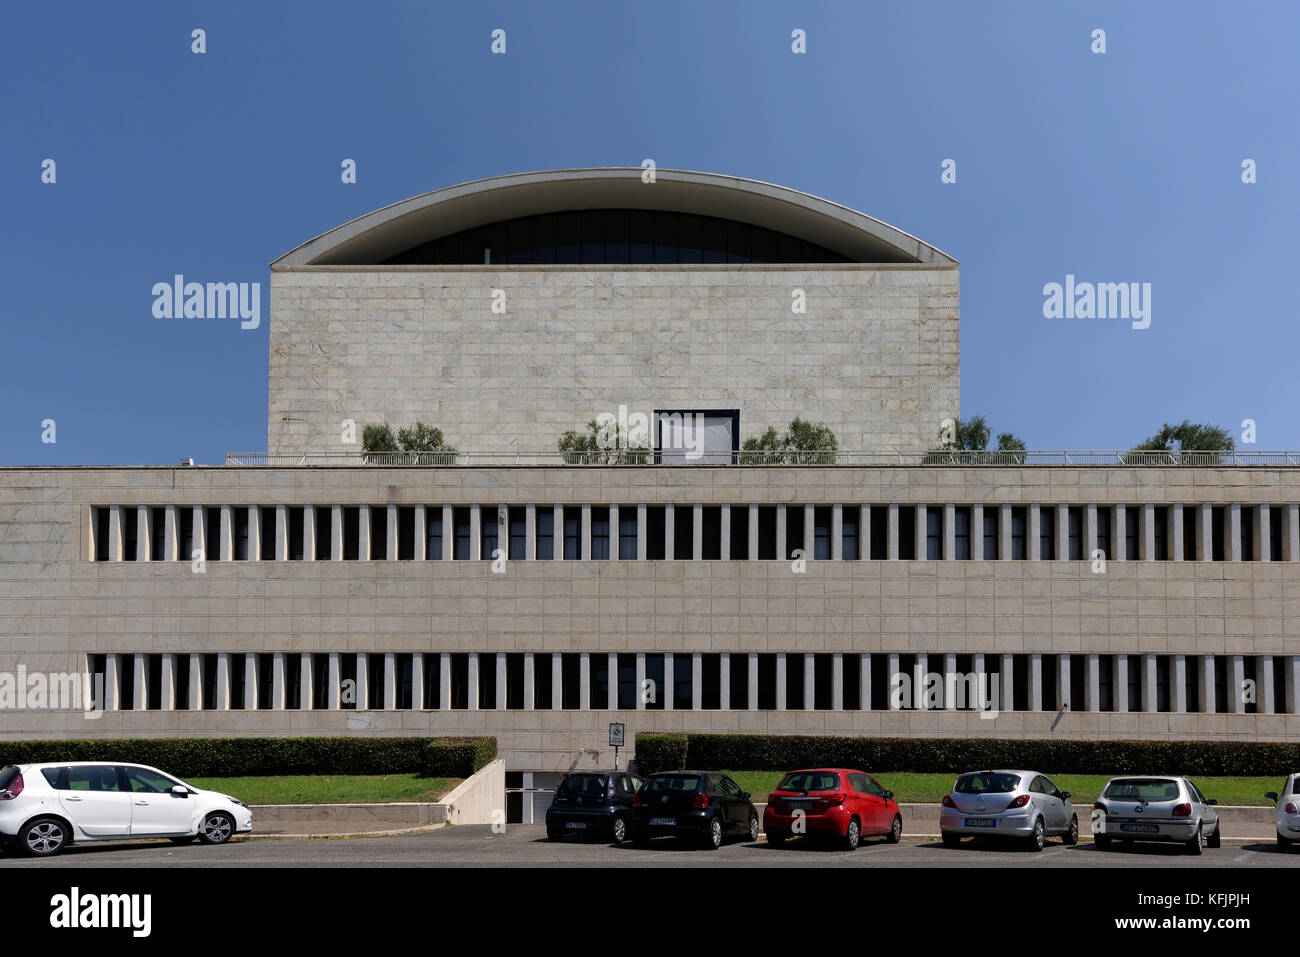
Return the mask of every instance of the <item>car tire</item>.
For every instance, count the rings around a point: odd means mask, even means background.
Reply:
[[[558,842],[562,840],[564,836],[564,830],[554,827],[548,825],[546,831],[548,840],[552,842]]]
[[[1073,815],[1069,827],[1063,836],[1063,843],[1067,846],[1072,846],[1077,845],[1079,838],[1079,828],[1077,815]]]
[[[759,829],[759,821],[756,812],[751,812],[748,827],[748,840],[752,843],[758,841]]]
[[[896,814],[891,825],[891,828],[887,836],[888,843],[897,844],[901,842],[902,832],[902,824],[901,815]]]
[[[783,847],[790,836],[787,832],[781,831],[770,831],[766,831],[766,839],[769,846],[775,848],[779,848]]]
[[[841,839],[843,848],[849,851],[853,851],[857,849],[861,841],[861,826],[858,818],[854,815],[847,824],[845,836]]]
[[[48,857],[59,853],[69,842],[70,835],[68,825],[60,819],[52,817],[39,817],[25,824],[18,835],[18,845],[27,856]]]
[[[223,812],[215,812],[207,816],[198,835],[200,841],[206,845],[220,845],[228,842],[235,832],[235,822],[232,816]]]
[[[1278,834],[1277,837],[1277,846],[1280,850],[1287,851],[1291,850],[1293,847],[1295,842],[1291,839]]]
[[[1035,819],[1035,821],[1032,833],[1026,840],[1026,848],[1035,852],[1041,852],[1045,845],[1045,830],[1042,818]]]
[[[1202,828],[1198,825],[1195,835],[1185,844],[1186,852],[1197,857],[1202,854]]]
[[[1206,846],[1212,849],[1216,849],[1221,847],[1221,822],[1216,822],[1215,830],[1207,837]]]
[[[617,844],[621,843],[627,839],[627,824],[623,815],[615,815],[611,822],[611,835],[613,843]]]
[[[1094,845],[1100,850],[1107,850],[1110,848],[1112,839],[1108,836],[1104,835],[1095,835],[1093,841]]]
[[[941,835],[942,843],[947,847],[956,847],[960,845],[962,839],[960,835],[953,833],[943,832]]]
[[[704,839],[704,848],[710,850],[718,850],[722,844],[723,834],[723,828],[721,819],[716,816],[710,819]]]
[[[192,843],[196,839],[196,835],[191,835],[189,836],[168,838],[174,845],[187,845]]]

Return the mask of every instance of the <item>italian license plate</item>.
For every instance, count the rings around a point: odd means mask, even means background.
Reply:
[[[568,829],[582,830],[588,827],[587,823],[583,822],[567,822],[565,826]]]
[[[676,822],[676,819],[671,817],[652,817],[650,820],[650,826],[675,826]]]
[[[969,818],[964,820],[964,826],[969,827],[995,828],[997,824],[997,820],[992,818]]]
[[[787,807],[791,810],[809,810],[813,805],[813,801],[797,800],[787,800],[786,803]]]
[[[1158,833],[1158,827],[1154,825],[1144,824],[1121,824],[1120,829],[1123,832],[1150,833]]]

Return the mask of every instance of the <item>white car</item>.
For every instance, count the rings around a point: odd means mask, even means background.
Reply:
[[[54,855],[71,843],[167,837],[177,844],[189,843],[196,837],[205,844],[223,844],[236,833],[252,831],[252,813],[244,803],[224,794],[197,789],[150,766],[103,762],[66,762],[42,764],[12,765],[0,769],[0,839],[21,852],[37,856]]]
[[[1215,806],[1218,801],[1205,798],[1190,778],[1170,776],[1134,776],[1111,779],[1093,806],[1092,825],[1095,847],[1103,851],[1115,841],[1127,844],[1133,841],[1161,841],[1181,843],[1189,853],[1200,855],[1204,847],[1217,848],[1221,846],[1220,822]]]
[[[1275,803],[1275,825],[1277,836],[1277,845],[1283,849],[1289,849],[1300,840],[1300,773],[1289,775],[1281,792],[1267,792],[1265,796]]]

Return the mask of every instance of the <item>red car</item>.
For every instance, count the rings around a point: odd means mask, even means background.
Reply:
[[[854,850],[864,835],[884,835],[890,843],[899,843],[902,833],[902,817],[893,794],[865,772],[847,769],[812,769],[788,772],[770,796],[764,814],[764,828],[768,845],[780,848],[788,838],[802,834],[835,838],[847,849]]]

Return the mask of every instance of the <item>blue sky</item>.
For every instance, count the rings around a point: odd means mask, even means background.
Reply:
[[[150,288],[178,273],[202,281],[268,281],[267,263],[300,242],[371,209],[438,187],[510,171],[641,164],[731,173],[798,188],[861,210],[928,241],[961,260],[961,409],[1021,435],[1031,448],[1127,448],[1169,420],[1209,421],[1239,431],[1243,418],[1257,421],[1257,449],[1300,449],[1293,291],[1300,198],[1300,94],[1294,49],[1300,6],[1293,3],[844,2],[481,3],[194,0],[183,2],[13,4],[0,13],[0,176],[1,464],[170,464],[184,456],[219,463],[225,451],[266,448],[267,321],[247,332],[236,323],[154,319]],[[1152,326],[1134,331],[1126,321],[1044,319],[1042,287],[1069,274],[1088,281],[1152,283]],[[507,54],[490,54],[492,29],[507,30]],[[340,183],[342,159],[358,161],[358,183]],[[790,52],[792,29],[806,30],[807,54]],[[193,28],[206,30],[207,53],[190,53]],[[957,183],[940,183],[941,161],[956,160]],[[1258,183],[1241,183],[1243,159],[1256,160]],[[1106,30],[1106,54],[1090,52],[1093,29]],[[56,160],[57,182],[41,183],[43,159]],[[44,419],[56,420],[57,443],[41,443]]]

